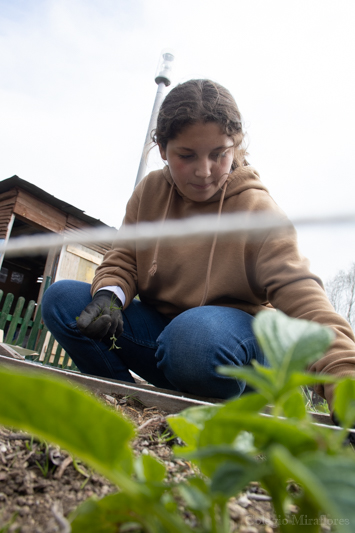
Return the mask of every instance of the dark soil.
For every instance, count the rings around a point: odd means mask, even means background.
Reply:
[[[34,440],[27,434],[0,427],[0,532],[39,533],[70,532],[70,527],[66,518],[71,511],[77,507],[79,503],[92,496],[102,497],[117,490],[116,486],[80,462],[75,462],[67,452],[55,446]],[[173,456],[164,413],[155,408],[146,408],[135,400],[104,395],[102,399],[116,409],[131,419],[137,427],[137,436],[133,445],[136,454],[150,454],[165,462],[169,481],[181,481],[194,473],[194,469],[190,463]],[[277,531],[269,498],[256,482],[249,486],[247,491],[230,501],[231,532],[256,533],[271,533]]]

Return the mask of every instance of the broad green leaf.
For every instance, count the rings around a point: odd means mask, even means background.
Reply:
[[[205,427],[201,432],[199,443],[201,447],[212,445],[227,444],[231,444],[242,430],[253,433],[255,440],[255,446],[262,451],[272,444],[279,443],[287,447],[296,455],[308,451],[316,449],[318,445],[316,429],[308,424],[302,425],[299,421],[285,420],[249,413],[234,412],[229,410],[221,410],[214,418],[206,422]]]
[[[224,366],[226,367],[218,367],[217,370],[221,374],[244,380],[249,385],[265,396],[271,402],[274,396],[274,392],[277,387],[274,381],[274,377],[276,373],[274,369],[264,369],[268,372],[265,374],[260,372],[255,368],[246,366],[242,367]]]
[[[125,493],[120,493],[107,496],[99,500],[95,497],[89,499],[84,502],[70,514],[69,519],[71,523],[71,529],[72,533],[117,533],[119,526],[124,523],[136,523],[141,524],[140,518],[134,516],[131,510],[130,499]]]
[[[132,469],[132,452],[129,446],[129,442],[134,436],[133,424],[80,389],[58,379],[54,379],[33,374],[27,375],[13,371],[0,369],[0,423],[28,431],[42,438],[56,443],[87,462],[114,482],[121,480],[120,472],[130,473]]]
[[[163,502],[147,500],[138,493],[137,497],[129,496],[125,493],[114,494],[105,497],[99,500],[93,498],[84,502],[70,515],[72,533],[116,533],[121,530],[122,524],[140,524],[142,530],[148,533],[187,533],[193,532],[183,521],[180,517],[169,512]]]
[[[135,468],[139,481],[156,482],[161,482],[164,480],[166,469],[164,465],[156,459],[149,455],[142,455],[137,458],[135,464]]]
[[[346,456],[325,455],[318,452],[306,457],[302,459],[303,464],[307,467],[318,480],[327,496],[326,500],[322,497],[322,493],[318,493],[319,504],[323,506],[324,511],[328,513],[338,521],[338,530],[353,532],[355,529],[355,457],[353,453]]]
[[[186,446],[184,449],[187,451],[194,450],[198,445],[199,436],[201,429],[203,429],[205,421],[211,418],[221,407],[221,405],[194,407],[182,411],[179,415],[173,415],[168,417],[167,420],[174,433],[183,441]],[[179,449],[174,446],[174,450],[179,454]]]
[[[257,413],[261,411],[267,402],[266,398],[262,395],[255,392],[247,392],[238,398],[232,399],[227,402],[216,411],[215,416],[216,416],[221,412],[230,411],[234,412],[234,411],[243,413],[252,412]]]
[[[355,380],[349,378],[343,380],[336,386],[334,394],[334,400],[333,407],[336,415],[344,427],[352,427],[355,422]]]
[[[246,485],[252,481],[259,481],[264,474],[266,465],[260,462],[260,463],[247,466],[239,463],[231,462],[226,461],[216,471],[212,478],[211,489],[211,493],[216,493],[227,498],[234,496],[246,487]]]
[[[272,368],[277,369],[286,365],[289,369],[296,370],[301,370],[313,361],[321,357],[329,346],[334,336],[333,332],[329,329],[316,323],[303,320],[290,318],[281,312],[264,311],[259,313],[253,323],[253,328],[258,341],[268,360]]]
[[[246,413],[251,412],[260,412],[268,401],[262,395],[255,393],[247,393],[236,399],[230,400],[224,405],[213,406],[213,408],[198,408],[194,407],[186,409],[178,415],[169,416],[167,420],[173,431],[187,445],[183,448],[174,447],[174,452],[179,455],[184,454],[197,449],[200,445],[200,435],[205,426],[206,422],[212,419],[222,411],[226,411]],[[226,436],[222,437],[222,441],[215,444],[219,444],[227,442],[232,442],[236,436],[233,430],[233,436],[230,441],[223,440]]]
[[[295,388],[301,386],[306,386],[321,383],[327,384],[328,383],[336,383],[340,379],[332,375],[320,374],[315,374],[303,372],[293,372],[289,377],[286,384],[287,388]]]
[[[288,396],[286,400],[282,404],[283,409],[285,417],[292,418],[303,419],[307,416],[306,408],[302,394],[299,390],[294,390]]]
[[[211,478],[219,467],[227,462],[240,464],[247,468],[253,468],[256,463],[255,459],[244,453],[234,449],[232,446],[222,445],[218,446],[206,446],[188,454],[184,454],[187,458],[196,462],[203,473]]]
[[[183,484],[178,486],[178,491],[186,504],[191,510],[202,512],[207,512],[211,505],[211,500],[206,492],[202,491],[197,487],[189,484]]]
[[[315,509],[320,513],[326,513],[334,520],[342,520],[340,531],[353,532],[355,524],[355,509],[354,505],[355,495],[355,460],[351,457],[344,457],[324,454],[319,451],[304,456],[298,459],[291,455],[286,448],[278,446],[270,450],[270,459],[276,471],[286,480],[290,478],[300,484],[305,495],[303,499],[307,507]],[[297,505],[302,505],[300,500]],[[302,507],[299,512],[302,514]]]

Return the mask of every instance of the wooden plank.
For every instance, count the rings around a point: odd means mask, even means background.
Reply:
[[[19,191],[15,188],[14,188],[0,194],[0,205],[4,204],[2,203],[6,201],[10,199],[13,199],[13,203],[14,205],[18,192]]]
[[[67,250],[68,252],[86,260],[96,264],[96,265],[100,265],[102,262],[103,258],[102,254],[96,253],[98,255],[94,255],[93,251],[81,245],[80,244],[81,248],[78,246],[71,245],[67,245]]]
[[[53,362],[51,364],[52,366],[57,367],[59,362],[62,350],[63,350],[61,346],[58,343],[56,350]]]
[[[47,327],[44,325],[38,341],[36,347],[36,351],[41,355],[42,350],[48,331]]]
[[[19,297],[15,308],[7,334],[5,338],[5,342],[12,344],[15,333],[21,317],[20,316],[25,303],[25,298],[23,297]]]
[[[26,347],[33,350],[35,349],[38,336],[40,329],[43,329],[43,324],[41,323],[42,317],[41,319],[40,305],[38,309],[37,308],[37,313],[32,327]]]
[[[23,190],[19,190],[14,207],[14,213],[18,216],[31,221],[37,225],[57,233],[61,233],[65,229],[66,223],[66,215],[58,209],[42,201],[31,194]]]
[[[5,300],[0,317],[0,329],[4,330],[7,321],[8,319],[8,315],[10,311],[14,297],[13,293],[8,293],[5,299]]]
[[[53,347],[55,340],[53,336],[54,335],[51,335],[48,342],[47,348],[44,359],[43,360],[43,364],[49,364],[52,352]]]
[[[18,360],[24,360],[25,358],[24,356],[20,354],[15,350],[14,351],[13,347],[1,342],[0,343],[0,355],[3,356],[12,358]]]
[[[22,345],[23,342],[25,338],[27,331],[27,329],[33,325],[33,323],[31,319],[32,318],[34,309],[36,304],[34,300],[30,300],[27,307],[22,323],[17,340],[16,339],[16,344],[21,345]]]

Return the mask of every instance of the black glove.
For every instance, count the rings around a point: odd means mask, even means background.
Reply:
[[[102,340],[109,345],[113,343],[110,339],[114,336],[117,338],[123,333],[123,320],[121,310],[122,304],[118,297],[112,292],[108,290],[99,290],[94,296],[91,303],[83,310],[77,320],[77,325],[80,331],[87,337],[94,339]]]

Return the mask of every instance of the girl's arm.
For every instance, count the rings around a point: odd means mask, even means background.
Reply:
[[[299,252],[296,233],[291,225],[287,230],[271,232],[264,241],[259,251],[256,263],[257,281],[258,285],[264,288],[267,300],[277,309],[292,317],[314,321],[332,328],[336,334],[336,337],[327,353],[320,359],[311,365],[309,369],[311,372],[333,374],[339,377],[348,376],[355,377],[355,351],[354,334],[348,322],[335,312],[327,297],[320,279],[309,271],[308,262]],[[327,399],[328,403],[332,404],[332,386],[317,385],[316,392]]]

